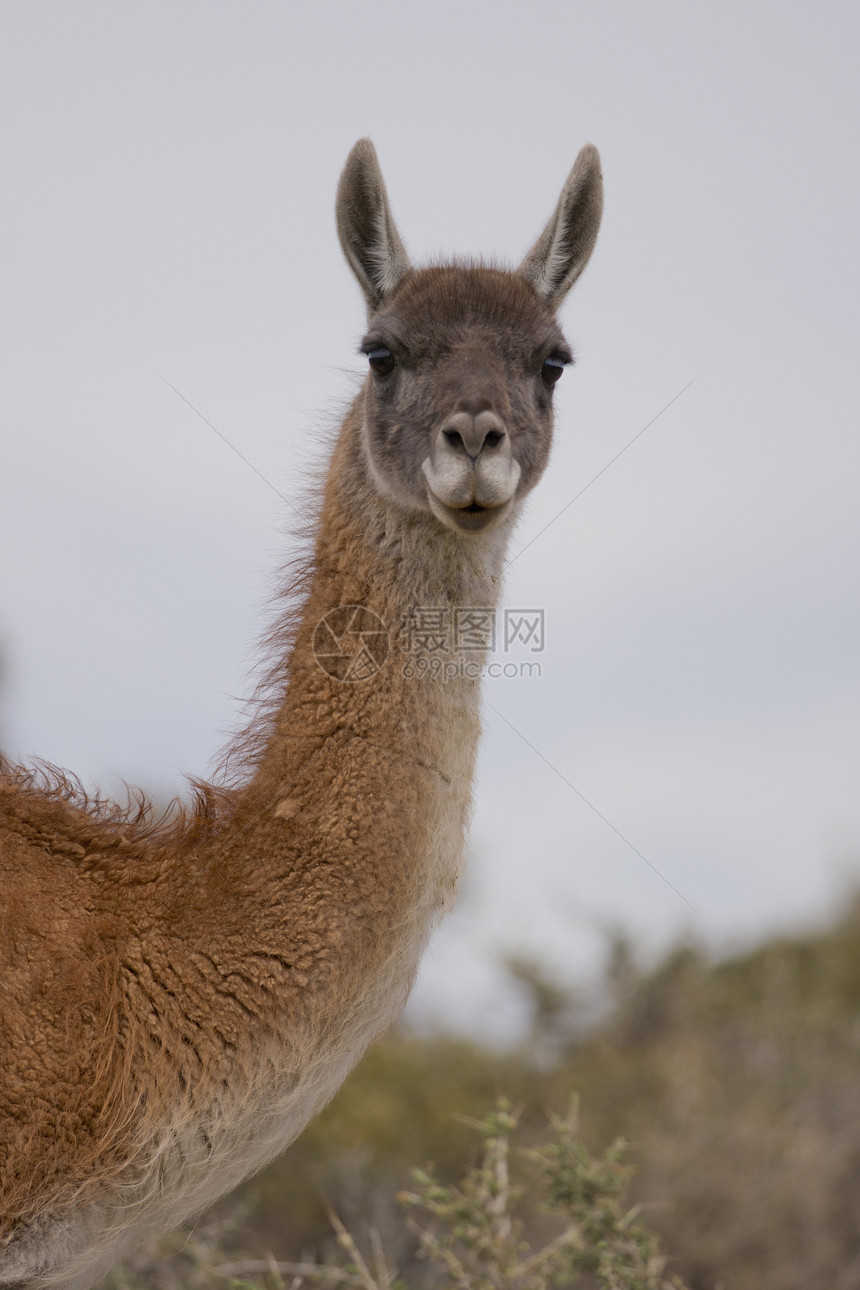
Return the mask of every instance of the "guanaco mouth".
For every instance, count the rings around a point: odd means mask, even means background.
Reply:
[[[492,525],[507,511],[510,500],[490,506],[473,501],[462,507],[451,506],[441,501],[432,491],[428,489],[428,497],[431,508],[439,520],[451,527],[455,527],[463,532],[470,533],[480,532]]]

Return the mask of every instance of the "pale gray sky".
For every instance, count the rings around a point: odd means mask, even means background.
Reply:
[[[3,188],[0,569],[0,731],[13,754],[39,753],[114,788],[113,772],[167,793],[208,765],[232,719],[291,516],[276,488],[301,508],[302,480],[358,371],[363,304],[335,240],[332,197],[353,140],[369,133],[378,147],[397,222],[415,261],[443,252],[487,253],[515,263],[535,238],[583,141],[602,149],[607,214],[593,262],[563,311],[578,363],[559,388],[559,428],[551,469],[532,498],[518,539],[524,545],[563,511],[510,568],[506,603],[546,609],[541,678],[490,681],[473,836],[475,855],[460,910],[436,939],[412,1007],[500,1033],[511,1014],[492,962],[504,947],[534,953],[569,974],[596,970],[606,927],[622,927],[653,947],[688,929],[720,947],[822,915],[860,876],[860,701],[858,343],[857,7],[847,3],[545,4],[537,11],[493,1],[371,7],[342,3],[4,3],[0,16]],[[262,473],[269,488],[164,383],[174,384]],[[568,502],[692,379],[693,383],[568,510]],[[623,842],[574,789],[633,844]]]

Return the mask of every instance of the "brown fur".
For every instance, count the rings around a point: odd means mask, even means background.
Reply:
[[[294,570],[295,605],[271,636],[275,661],[248,733],[232,747],[222,785],[194,784],[195,802],[156,821],[143,799],[132,796],[127,810],[85,796],[73,777],[0,765],[0,1285],[86,1287],[128,1246],[198,1210],[280,1150],[326,1100],[371,1039],[394,1017],[406,998],[429,928],[452,899],[461,863],[479,726],[477,681],[405,677],[397,630],[412,606],[489,606],[497,601],[505,544],[521,502],[546,465],[551,435],[551,390],[543,363],[567,350],[550,306],[595,240],[599,171],[591,151],[579,165],[579,188],[590,184],[592,225],[569,239],[579,257],[572,269],[550,224],[544,232],[551,282],[537,290],[526,267],[520,275],[477,266],[412,270],[395,229],[372,148],[363,140],[352,153],[339,192],[340,234],[371,308],[367,348],[385,346],[397,359],[392,375],[371,375],[346,417],[333,452],[310,556]],[[392,652],[374,676],[356,683],[335,680],[313,658],[314,629],[326,613],[342,605],[364,605],[388,627]]]

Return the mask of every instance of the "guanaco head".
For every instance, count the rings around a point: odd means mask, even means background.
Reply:
[[[580,151],[554,212],[537,241],[515,272],[480,266],[454,265],[413,270],[393,220],[376,154],[370,139],[362,139],[351,149],[336,196],[340,244],[368,302],[368,329],[361,347],[370,367],[364,394],[364,446],[370,470],[382,492],[407,510],[432,513],[441,523],[458,532],[472,534],[488,529],[513,509],[537,481],[546,465],[551,441],[553,387],[573,358],[556,319],[556,310],[588,262],[596,240],[602,209],[602,181],[598,151],[589,144]]]

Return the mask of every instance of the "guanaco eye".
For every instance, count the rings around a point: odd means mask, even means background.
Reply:
[[[558,381],[562,374],[566,365],[566,360],[556,355],[550,355],[543,363],[540,374],[543,381],[548,385],[553,385]]]
[[[382,346],[378,346],[366,352],[371,370],[379,377],[388,377],[394,369],[396,361],[390,350]]]

